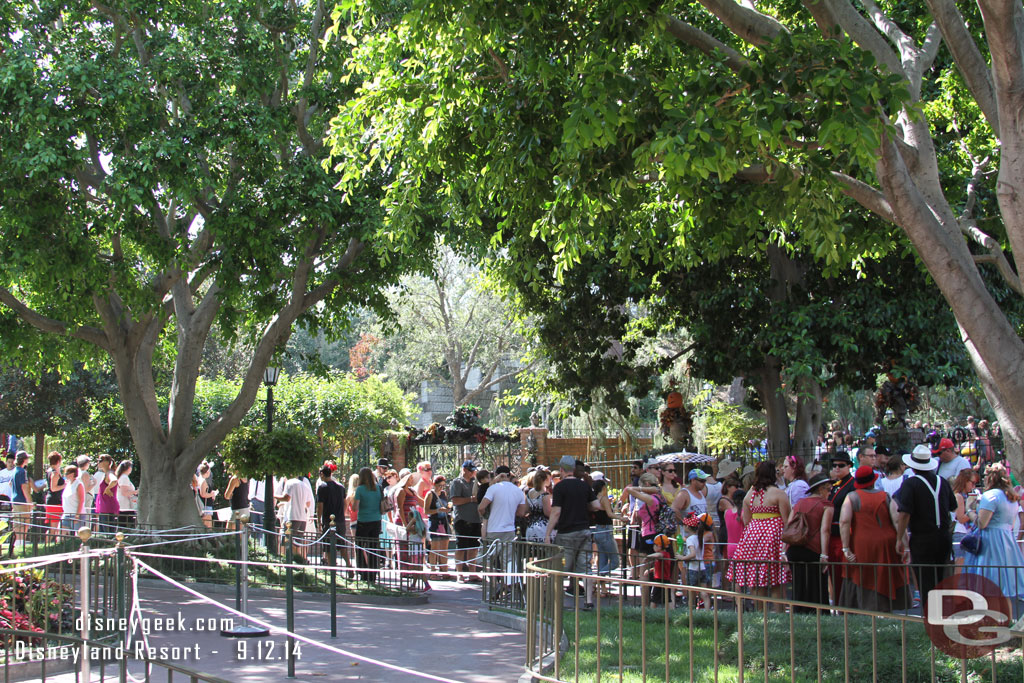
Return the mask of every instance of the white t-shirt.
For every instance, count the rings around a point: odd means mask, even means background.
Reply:
[[[307,508],[312,506],[312,492],[310,486],[301,479],[293,478],[286,481],[283,492],[291,498],[286,502],[282,514],[282,519],[286,521],[306,521],[308,516]]]
[[[85,493],[84,484],[77,478],[73,484],[69,484],[62,490],[62,508],[64,514],[79,514],[78,506],[80,501]],[[85,511],[83,506],[83,512]]]
[[[134,500],[131,496],[127,496],[122,493],[122,487],[127,488],[131,494],[137,489],[129,478],[127,473],[122,475],[118,478],[117,499],[122,512],[136,509]]]
[[[484,499],[490,501],[487,529],[489,533],[497,533],[515,531],[516,510],[520,504],[526,504],[525,494],[513,483],[507,481],[503,481],[492,485],[487,489]]]
[[[685,540],[687,551],[687,555],[693,553],[696,559],[687,560],[687,569],[697,570],[701,570],[705,569],[705,564],[703,560],[703,554],[700,548],[698,534],[694,533],[687,536]]]
[[[881,476],[876,482],[876,487],[886,492],[891,497],[895,496],[905,479],[905,476],[901,476],[894,479],[891,479],[886,476]]]
[[[937,471],[938,476],[945,479],[950,480],[956,477],[962,470],[971,468],[970,462],[965,457],[958,455],[954,459],[947,463],[940,462]]]

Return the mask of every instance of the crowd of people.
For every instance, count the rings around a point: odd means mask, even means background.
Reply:
[[[11,517],[12,525],[9,541],[12,548],[16,538],[25,537],[33,526],[40,527],[44,540],[51,541],[62,535],[70,535],[82,526],[94,524],[100,530],[135,526],[138,492],[130,477],[133,465],[127,459],[116,464],[111,456],[104,454],[97,456],[94,469],[92,456],[82,455],[65,464],[63,455],[53,451],[48,458],[48,466],[42,479],[35,480],[29,475],[28,468],[31,457],[25,450],[6,453],[4,469],[0,469],[0,511]],[[38,492],[42,495],[43,504],[37,507],[33,499]]]
[[[293,547],[296,562],[308,561],[310,552],[326,553],[324,539],[329,528],[335,531],[340,562],[365,581],[375,582],[384,566],[409,574],[409,585],[428,591],[431,579],[454,578],[460,582],[478,582],[482,572],[516,568],[507,555],[509,542],[518,539],[561,547],[565,570],[589,577],[570,586],[586,609],[610,590],[612,575],[648,580],[661,587],[645,591],[643,602],[653,605],[695,600],[697,607],[709,607],[708,588],[727,588],[751,595],[885,611],[909,609],[950,572],[975,572],[993,580],[1013,601],[1024,601],[1024,556],[1021,552],[1022,488],[1003,463],[986,456],[986,448],[975,443],[972,459],[949,438],[936,438],[897,456],[878,444],[874,429],[848,448],[846,442],[810,464],[795,456],[752,463],[744,467],[730,459],[698,465],[654,459],[632,462],[628,484],[613,498],[606,475],[567,455],[553,467],[537,466],[516,477],[506,464],[489,473],[468,459],[450,480],[427,460],[396,471],[386,458],[339,481],[336,464],[327,460],[315,477],[276,478],[269,500],[263,482],[232,473],[223,494],[212,486],[212,465],[202,463],[191,484],[201,518],[210,527],[218,514],[230,530],[247,517],[258,530],[268,502],[276,507],[276,517],[300,542]],[[138,492],[130,479],[132,462],[84,455],[66,464],[60,453],[52,453],[44,479],[33,481],[26,469],[28,453],[9,454],[0,476],[0,501],[9,500],[16,537],[37,521],[32,494],[43,492],[43,524],[50,539],[89,523],[101,531],[133,526]]]

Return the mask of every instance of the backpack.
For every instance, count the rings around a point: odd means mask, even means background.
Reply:
[[[655,525],[656,534],[664,534],[671,538],[675,537],[677,530],[677,521],[675,512],[660,494],[654,494],[659,503]]]

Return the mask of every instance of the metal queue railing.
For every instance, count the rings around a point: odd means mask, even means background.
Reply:
[[[861,608],[803,602],[783,597],[612,576],[564,572],[560,555],[525,562],[526,670],[540,681],[596,681],[607,675],[634,680],[772,680],[809,681],[858,680],[891,681],[1021,680],[1024,676],[1024,633],[1014,632],[1011,639],[979,660],[956,659],[939,650],[928,636],[921,616],[904,612],[882,613]],[[591,583],[597,578],[614,593],[608,599],[597,598],[591,608],[574,585]],[[656,603],[629,601],[628,595],[648,595],[663,591],[663,599]],[[705,593],[709,604],[698,610],[697,593]],[[881,566],[878,571],[907,571],[907,567]],[[677,591],[687,599],[675,600]]]

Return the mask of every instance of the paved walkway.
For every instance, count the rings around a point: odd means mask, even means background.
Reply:
[[[338,603],[338,638],[330,637],[330,608],[327,596],[295,594],[295,631],[314,640],[368,657],[454,681],[475,682],[516,681],[520,676],[525,658],[525,635],[479,621],[480,586],[450,582],[434,582],[429,604],[406,606],[386,606]],[[178,589],[140,587],[140,600],[144,618],[170,617],[174,623],[184,624],[186,632],[155,631],[149,634],[150,647],[179,647],[168,659],[183,666],[230,680],[250,683],[277,682],[286,680],[285,635],[273,634],[267,638],[234,639],[199,630],[197,619],[206,622],[231,615]],[[296,681],[390,681],[408,683],[423,679],[305,644],[296,664]],[[286,624],[285,598],[261,593],[249,599],[249,614],[284,628]],[[234,594],[216,593],[211,598],[234,607]],[[139,678],[141,669],[134,665],[129,670]],[[158,680],[164,675],[154,670]]]

